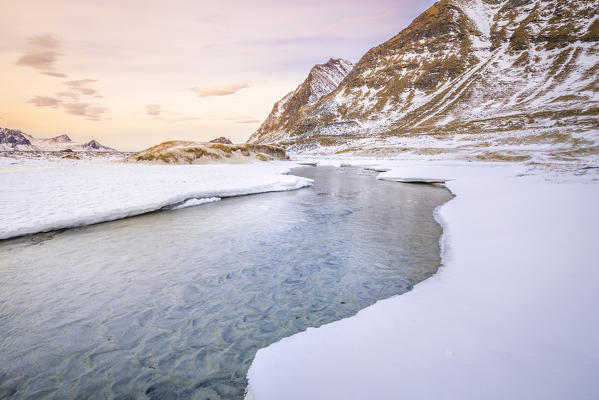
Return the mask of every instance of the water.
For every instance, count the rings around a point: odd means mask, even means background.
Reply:
[[[434,274],[440,262],[438,241],[442,231],[433,218],[433,209],[451,198],[446,190],[429,186],[376,181],[373,174],[354,169],[302,168],[293,173],[315,179],[314,188],[228,199],[198,207],[156,213],[98,225],[0,242],[0,398],[91,399],[242,399],[246,383],[245,376],[257,349],[297,332],[347,317],[380,299],[408,291],[416,283]]]

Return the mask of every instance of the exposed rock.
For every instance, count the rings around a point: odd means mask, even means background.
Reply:
[[[209,142],[210,143],[215,143],[228,144],[232,144],[234,143],[227,138],[225,137],[220,137],[215,139],[214,139]]]

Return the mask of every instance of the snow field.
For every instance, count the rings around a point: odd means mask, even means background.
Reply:
[[[299,189],[311,185],[311,180],[284,174],[295,164],[287,162],[277,162],[244,164],[178,165],[150,165],[115,163],[92,163],[62,164],[36,162],[31,167],[21,164],[0,169],[0,239],[109,221],[149,212],[188,201],[192,204],[200,199],[228,197],[256,193]]]
[[[449,178],[448,187],[457,197],[437,210],[437,218],[443,227],[442,248],[443,266],[436,275],[417,285],[411,292],[381,301],[352,317],[294,335],[258,351],[248,374],[249,384],[246,400],[295,399],[541,399],[595,399],[599,389],[599,313],[592,311],[599,298],[599,262],[596,252],[596,229],[599,224],[599,186],[596,177],[558,176],[547,173],[531,173],[518,166],[482,164],[399,163],[386,163],[391,170],[378,176],[389,178]]]

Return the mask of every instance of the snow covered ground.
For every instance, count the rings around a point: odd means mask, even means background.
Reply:
[[[218,198],[265,192],[297,189],[312,184],[309,179],[283,174],[296,164],[288,162],[263,162],[248,164],[174,165],[147,165],[92,161],[54,161],[0,158],[0,239],[40,232],[85,225],[127,217],[157,210],[167,206],[192,206]]]
[[[599,392],[599,314],[595,309],[599,299],[599,261],[596,231],[599,226],[599,181],[596,169],[574,170],[566,173],[527,170],[523,167],[504,164],[396,162],[384,166],[392,169],[378,176],[389,178],[438,178],[453,179],[446,184],[456,197],[438,210],[437,217],[444,229],[442,240],[443,266],[435,276],[419,284],[409,293],[381,301],[352,317],[294,335],[258,351],[249,373],[248,400],[301,399],[596,399]],[[323,161],[319,165],[340,163],[336,161]]]

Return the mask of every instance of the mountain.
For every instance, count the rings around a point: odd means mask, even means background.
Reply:
[[[76,152],[83,151],[110,152],[116,152],[117,150],[102,145],[95,140],[83,144],[74,142],[65,134],[51,138],[43,139],[36,138],[19,130],[14,130],[6,128],[0,128],[0,151],[56,151],[71,150]]]
[[[213,143],[228,144],[233,144],[232,141],[225,137],[219,137],[209,141],[209,143]]]
[[[270,114],[261,126],[250,138],[247,142],[254,143],[268,141],[272,138],[284,135],[291,128],[294,121],[300,118],[303,108],[315,104],[317,101],[337,88],[339,84],[353,68],[353,64],[347,60],[330,58],[327,63],[315,65],[310,71],[307,78],[294,91],[287,94],[275,104]]]
[[[92,140],[82,145],[81,146],[82,149],[90,151],[97,151],[112,152],[116,151],[115,149],[105,146],[101,145],[100,143],[95,140]]]
[[[598,0],[441,0],[428,9],[397,35],[366,53],[335,90],[309,105],[300,104],[284,110],[290,119],[276,124],[269,123],[271,115],[249,141],[263,143],[276,142],[287,145],[290,152],[351,153],[375,155],[403,154],[453,156],[458,153],[480,158],[566,160],[599,155],[599,35]]]
[[[19,151],[33,151],[37,150],[32,144],[27,135],[22,132],[18,130],[13,130],[5,128],[0,128],[0,151],[10,151],[14,150]]]
[[[47,140],[52,143],[68,143],[72,142],[72,141],[68,135],[64,134],[59,136],[58,136]]]

